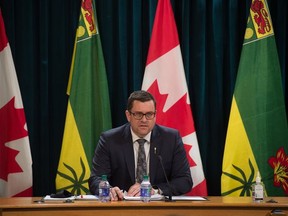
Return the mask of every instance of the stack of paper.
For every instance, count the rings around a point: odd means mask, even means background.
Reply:
[[[83,195],[73,196],[62,198],[52,198],[50,195],[46,195],[43,199],[43,201],[63,201],[72,200],[70,201],[79,200],[98,200],[98,197],[94,195]]]

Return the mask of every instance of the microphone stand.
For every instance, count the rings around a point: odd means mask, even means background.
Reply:
[[[166,172],[164,168],[161,155],[158,155],[158,158],[160,162],[161,166],[162,169],[166,180],[167,184],[169,188],[169,194],[168,198],[169,199],[165,198],[165,202],[175,202],[175,200],[172,200],[172,189],[167,177]]]

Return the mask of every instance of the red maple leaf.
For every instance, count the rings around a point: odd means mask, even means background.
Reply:
[[[162,94],[160,93],[157,80],[155,80],[152,84],[147,91],[151,93],[155,97],[157,104],[156,106],[157,114],[156,122],[161,125],[177,129],[179,130],[181,137],[183,137],[192,133],[195,132],[194,124],[190,105],[186,103],[187,93],[181,98],[172,106],[165,112],[162,111],[164,107],[168,96],[168,94]],[[184,147],[186,151],[187,158],[190,165],[190,167],[196,166],[196,164],[189,153],[192,146],[188,145],[184,143]]]
[[[191,151],[192,146],[188,145],[184,143],[184,148],[186,152],[186,155],[188,162],[191,168],[192,167],[197,166],[197,165],[194,161],[189,153],[190,149]]]
[[[24,127],[26,122],[25,116],[23,108],[17,109],[14,107],[15,97],[13,97],[9,102],[0,109],[0,167],[1,165],[0,174],[0,179],[7,181],[9,173],[12,173],[23,172],[23,171],[15,159],[19,151],[13,149],[6,146],[5,143],[22,138],[27,136],[28,134]]]

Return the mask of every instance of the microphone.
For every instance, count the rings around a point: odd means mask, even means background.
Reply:
[[[166,181],[167,184],[169,188],[169,194],[168,199],[165,199],[165,202],[173,202],[176,200],[172,200],[172,189],[168,179],[167,176],[166,172],[164,168],[161,155],[157,154],[156,153],[156,146],[154,149],[154,153],[157,155],[161,165],[162,170],[164,174]]]

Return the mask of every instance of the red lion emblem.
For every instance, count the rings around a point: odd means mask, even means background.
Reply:
[[[87,11],[85,13],[85,18],[89,24],[90,25],[89,29],[92,33],[94,29],[95,29],[93,19],[93,12],[92,1],[90,0],[83,0],[82,2],[82,6],[83,10]]]
[[[255,13],[254,18],[254,19],[258,26],[258,33],[263,34],[264,34],[270,31],[271,29],[271,25],[268,18],[269,16],[269,14],[264,7],[264,5],[262,1],[260,0],[254,0],[251,7],[251,10]]]

